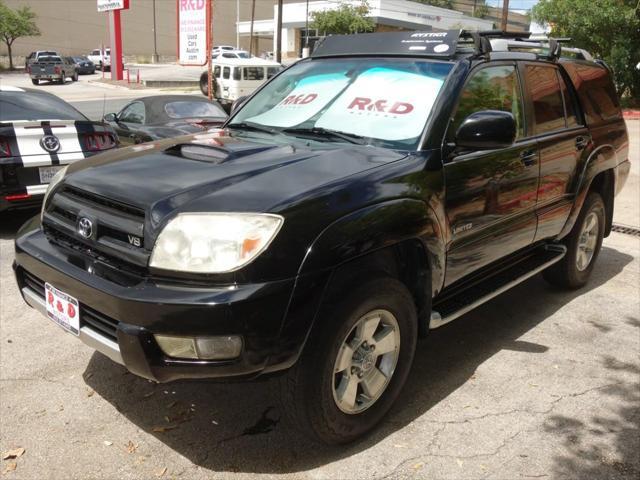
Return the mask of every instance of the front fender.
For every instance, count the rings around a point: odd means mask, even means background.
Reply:
[[[310,246],[300,267],[298,274],[303,275],[321,270],[334,268],[344,263],[371,252],[394,245],[409,239],[419,239],[424,247],[427,254],[432,277],[432,288],[436,291],[440,289],[444,278],[445,252],[444,241],[441,228],[435,213],[430,206],[420,200],[406,198],[387,201],[369,206],[351,213],[335,221],[323,230]]]

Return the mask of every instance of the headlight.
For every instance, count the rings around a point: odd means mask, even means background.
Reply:
[[[283,218],[278,215],[245,213],[183,213],[172,219],[161,232],[156,241],[151,257],[150,266],[166,270],[201,273],[223,273],[237,270],[249,263],[267,248],[283,224]]]
[[[52,178],[45,192],[43,199],[40,218],[42,223],[48,198],[50,194],[57,185],[62,181],[66,174],[67,168],[68,170],[68,165],[60,169]]]

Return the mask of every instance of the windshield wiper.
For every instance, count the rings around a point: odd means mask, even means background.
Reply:
[[[308,135],[312,135],[316,137],[332,137],[344,140],[350,143],[362,145],[366,143],[363,136],[319,127],[312,127],[310,128],[287,128],[280,131],[283,133],[299,134]]]
[[[276,130],[265,126],[259,125],[261,124],[242,122],[232,123],[227,125],[226,128],[232,128],[244,130],[256,131],[264,133],[273,134],[280,133]]]

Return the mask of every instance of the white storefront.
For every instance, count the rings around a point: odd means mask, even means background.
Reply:
[[[488,30],[493,28],[493,22],[469,16],[457,11],[441,8],[406,0],[368,0],[370,11],[369,17],[376,23],[376,30],[380,31],[393,30],[416,30],[433,31],[453,29]],[[307,2],[285,4],[283,8],[282,29],[282,53],[284,58],[298,57],[301,53],[307,32],[311,43],[324,32],[307,31]],[[274,6],[274,19],[255,21],[253,27],[254,38],[273,38],[274,52],[278,36],[274,34],[277,22],[277,6]],[[313,12],[335,9],[340,3],[333,0],[319,0],[308,2],[308,22],[311,28]],[[239,35],[245,37],[250,35],[251,21],[244,21],[237,24]],[[362,3],[358,0],[346,1],[356,6]]]

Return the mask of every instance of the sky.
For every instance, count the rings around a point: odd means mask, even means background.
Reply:
[[[531,9],[539,0],[509,0],[509,9],[518,11],[519,10],[523,12]],[[530,28],[531,33],[537,33],[544,32],[544,26],[538,24],[532,21]],[[502,0],[487,0],[486,3],[491,6],[498,7],[502,7]]]

